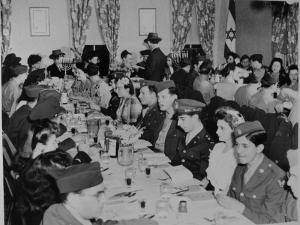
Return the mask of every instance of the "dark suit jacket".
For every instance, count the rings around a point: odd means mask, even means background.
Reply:
[[[266,157],[264,157],[263,161],[258,167],[252,176],[246,184],[244,182],[244,175],[246,171],[246,165],[239,165],[237,166],[233,175],[231,184],[228,192],[228,196],[238,200],[245,205],[245,210],[244,208],[243,215],[245,216],[256,224],[262,224],[284,222],[284,213],[281,211],[287,195],[286,191],[280,184],[283,180],[285,173],[279,167]]]
[[[209,149],[212,149],[213,145],[209,136],[204,128],[186,145],[185,142],[185,136],[181,137],[181,138],[177,147],[177,151],[175,156],[172,161],[171,164],[175,166],[178,165],[182,165],[188,169],[193,173],[194,178],[201,180],[206,176],[206,170],[208,166],[209,153]]]
[[[145,79],[150,80],[158,81],[162,81],[163,80],[164,72],[164,68],[166,64],[166,57],[160,48],[155,48],[151,53],[148,58],[146,62],[146,68],[145,75]]]
[[[60,70],[56,65],[54,62],[52,65],[51,63],[51,65],[47,67],[47,71],[49,75],[49,72],[51,77],[55,77],[64,78],[65,73],[64,70]],[[69,70],[67,70],[67,74],[72,75],[73,75],[73,73],[71,69]]]
[[[137,126],[144,128],[141,138],[142,139],[149,141],[152,145],[155,145],[154,139],[156,135],[155,135],[160,127],[164,120],[164,113],[161,111],[159,109],[156,103],[155,105],[150,108],[146,113],[144,117],[140,116],[137,122]]]

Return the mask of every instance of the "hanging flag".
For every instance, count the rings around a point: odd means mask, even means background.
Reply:
[[[235,6],[235,0],[229,0],[229,8],[227,20],[226,33],[225,41],[224,54],[224,58],[230,52],[236,52],[236,25]]]

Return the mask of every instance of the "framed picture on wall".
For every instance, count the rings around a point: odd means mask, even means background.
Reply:
[[[149,32],[156,32],[156,9],[154,8],[139,8],[139,35],[142,36],[147,36]]]
[[[49,12],[49,8],[47,7],[31,7],[29,8],[30,18],[30,28],[31,36],[50,36],[50,31]]]

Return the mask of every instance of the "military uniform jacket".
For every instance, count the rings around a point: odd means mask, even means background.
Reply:
[[[170,164],[175,165],[182,165],[188,169],[193,173],[194,178],[201,180],[206,176],[206,170],[208,166],[209,153],[210,153],[209,149],[212,149],[213,145],[209,136],[204,127],[186,146],[185,141],[185,137],[181,138],[178,145],[176,155]]]
[[[155,105],[149,108],[146,113],[144,117],[142,117],[142,113],[140,116],[138,120],[137,125],[139,127],[144,128],[141,138],[142,139],[149,141],[152,145],[155,145],[154,138],[155,140],[155,133],[156,133],[163,122],[164,120],[164,113],[161,111],[159,109],[156,103]]]
[[[246,206],[242,214],[255,223],[258,224],[275,223],[284,222],[284,214],[286,214],[282,212],[282,207],[284,204],[287,193],[282,186],[283,179],[284,175],[284,171],[278,167],[278,166],[265,156],[263,160],[247,183],[244,185],[244,176],[247,167],[244,165],[238,165],[235,170],[228,193],[228,196],[238,200]]]

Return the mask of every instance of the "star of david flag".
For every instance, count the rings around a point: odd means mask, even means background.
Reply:
[[[224,53],[225,58],[226,56],[229,52],[236,52],[236,25],[235,6],[235,1],[233,0],[229,0],[229,8],[227,20],[226,33]]]

